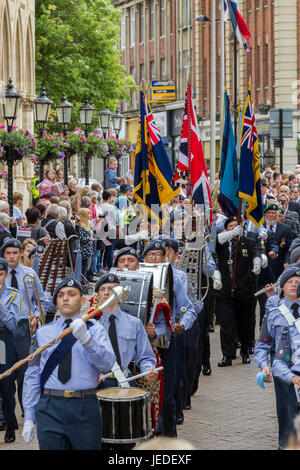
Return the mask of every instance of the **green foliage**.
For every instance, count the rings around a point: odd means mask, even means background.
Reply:
[[[109,0],[55,0],[38,0],[36,4],[36,61],[37,95],[42,83],[45,84],[48,97],[56,104],[61,101],[62,92],[65,92],[67,100],[73,104],[72,124],[71,129],[75,128],[79,123],[79,116],[78,109],[83,103],[86,94],[97,112],[107,106],[114,112],[118,102],[125,98],[130,98],[130,93],[137,89],[132,77],[125,76],[125,72],[121,62],[121,54],[118,48],[120,17],[120,11],[114,8]],[[49,130],[60,130],[57,121],[52,115],[49,125]],[[97,126],[97,115],[95,111],[93,125]]]
[[[38,160],[46,162],[51,160],[54,161],[58,159],[62,160],[66,157],[65,150],[65,143],[62,135],[58,133],[50,134],[44,131],[42,136],[39,139],[37,143],[36,152],[38,156]]]

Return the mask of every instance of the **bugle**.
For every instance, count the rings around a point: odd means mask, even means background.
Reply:
[[[280,282],[278,281],[274,283],[267,287],[265,287],[261,289],[254,294],[254,297],[256,297],[263,294],[267,291],[273,289],[275,287],[279,286]]]

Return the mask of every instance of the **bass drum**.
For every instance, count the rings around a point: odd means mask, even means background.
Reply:
[[[173,304],[174,294],[174,287],[173,272],[172,267],[170,263],[159,263],[157,264],[147,263],[143,262],[145,263],[140,263],[140,270],[144,272],[153,273],[153,287],[163,292],[164,297],[165,297],[168,304],[172,308]]]
[[[153,274],[150,272],[146,272],[139,270],[135,271],[123,270],[116,268],[111,268],[110,272],[116,274],[120,279],[120,283],[121,287],[130,286],[131,289],[125,302],[119,304],[120,309],[125,312],[140,318],[144,325],[145,326],[149,321],[152,306],[153,284]]]

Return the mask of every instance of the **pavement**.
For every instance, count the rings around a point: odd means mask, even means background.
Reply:
[[[178,437],[189,440],[198,450],[276,450],[278,429],[276,415],[274,390],[272,384],[267,384],[264,391],[256,385],[256,375],[258,370],[253,360],[250,365],[242,364],[239,354],[231,367],[218,368],[217,363],[222,357],[219,338],[219,328],[217,325],[215,332],[210,334],[212,376],[200,376],[198,391],[192,398],[192,409],[184,412],[185,417],[184,422],[178,429]],[[0,450],[38,450],[38,444],[36,436],[30,444],[26,444],[21,435],[24,420],[21,415],[20,407],[17,403],[16,413],[20,429],[16,433],[16,442],[9,444],[4,443],[4,432],[0,432]]]

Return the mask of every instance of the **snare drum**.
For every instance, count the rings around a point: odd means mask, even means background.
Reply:
[[[150,438],[153,432],[152,428],[151,405],[151,393],[139,388],[130,387],[128,388],[106,388],[99,390],[96,394],[101,406],[103,424],[102,441],[105,443],[129,443],[138,442]]]

